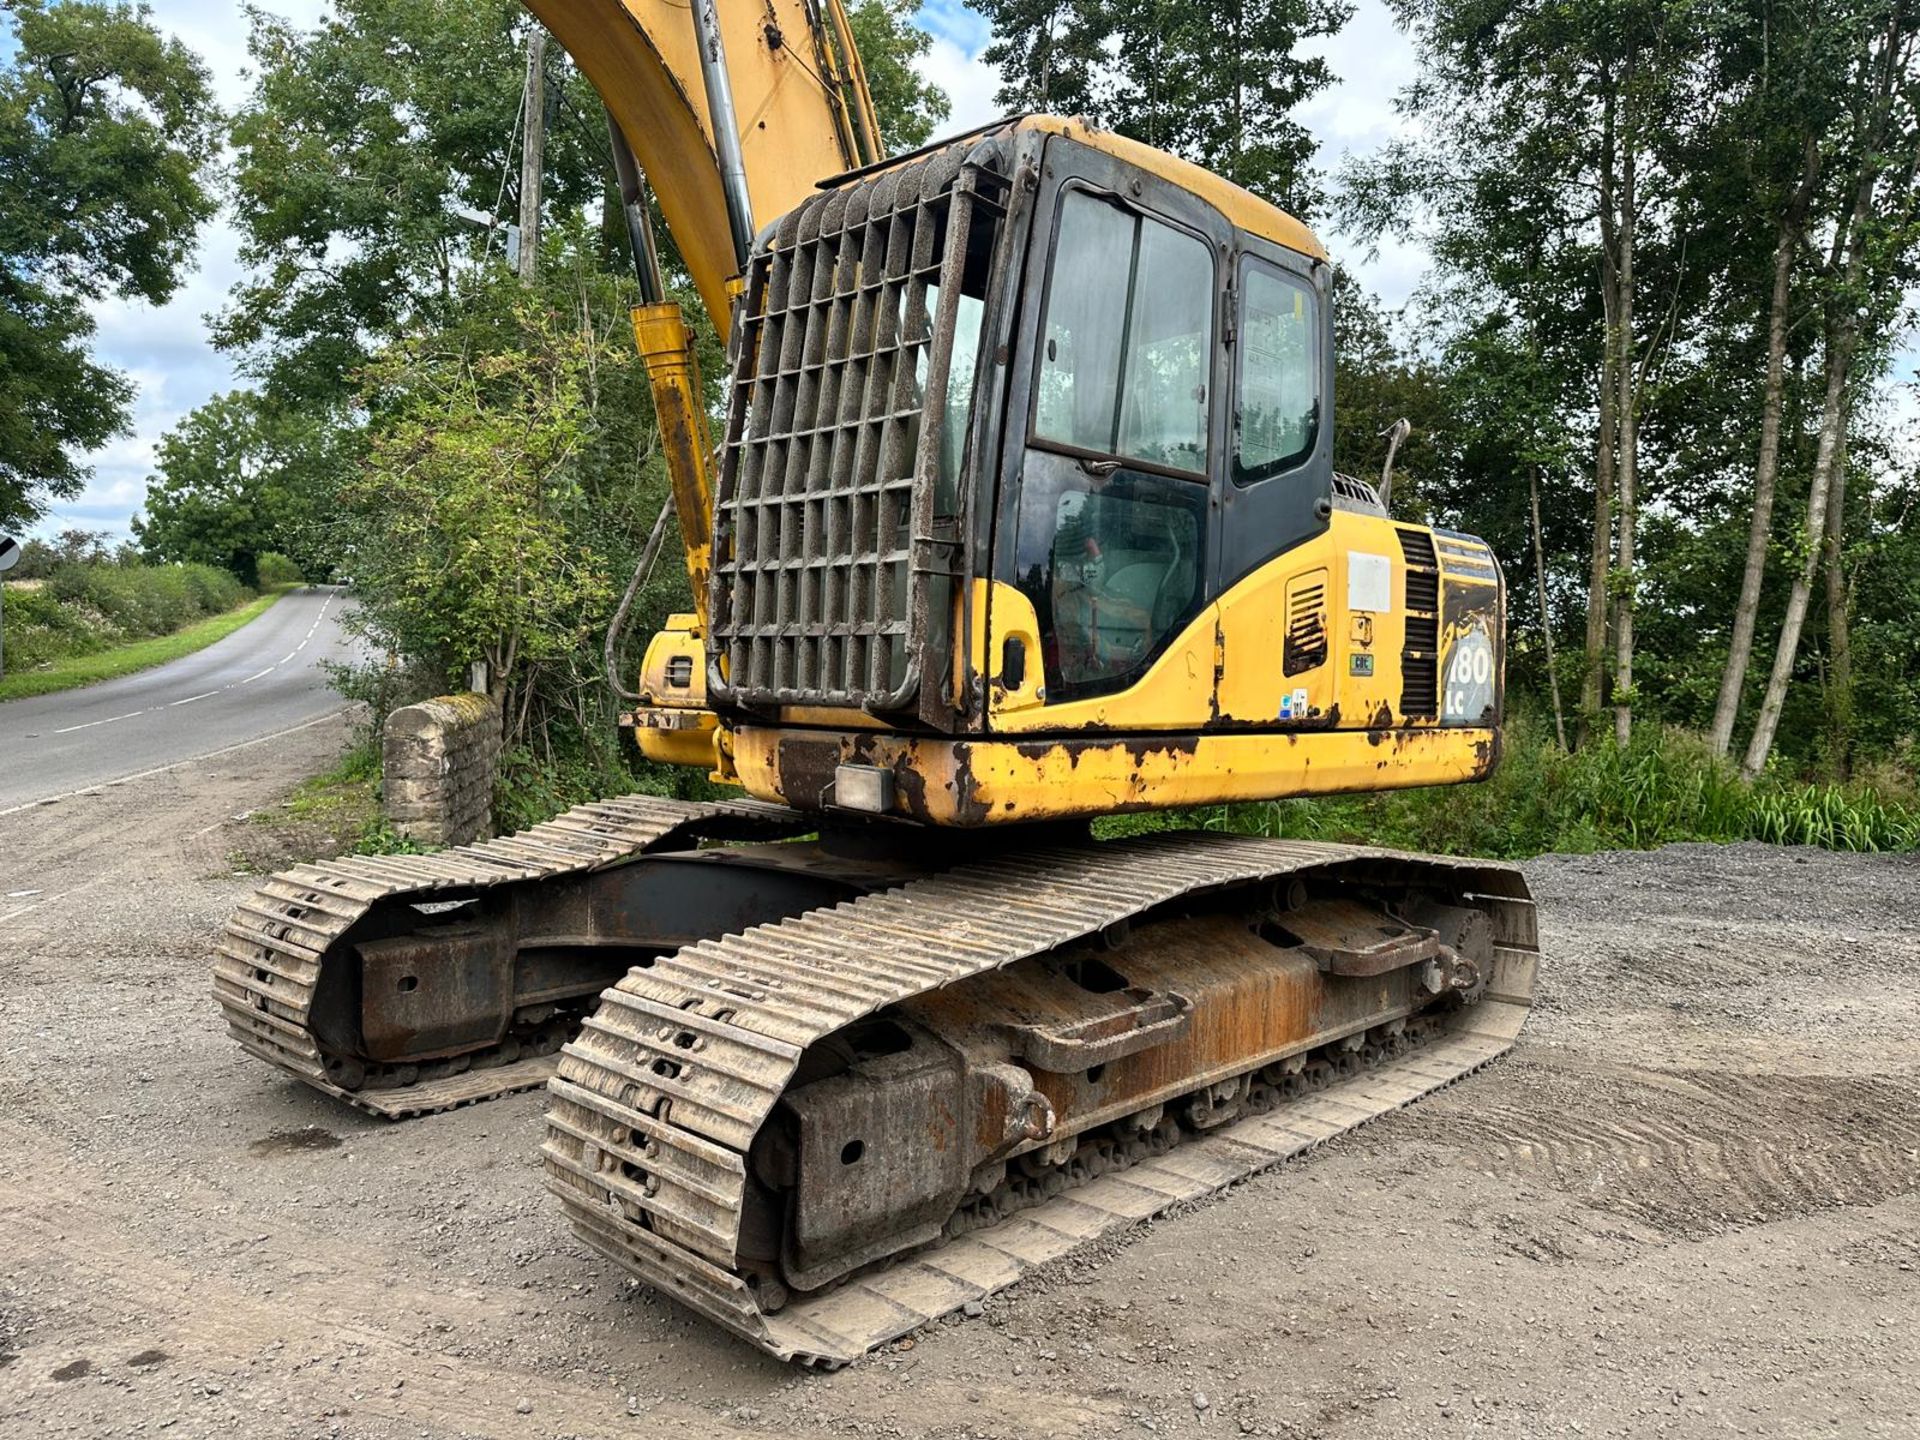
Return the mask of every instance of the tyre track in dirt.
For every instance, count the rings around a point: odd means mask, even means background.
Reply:
[[[1458,1162],[1476,1169],[1536,1178],[1594,1207],[1621,1213],[1675,1236],[1698,1239],[1738,1224],[1770,1222],[1844,1205],[1872,1205],[1920,1189],[1920,1085],[1911,1077],[1746,1076],[1709,1071],[1639,1072],[1625,1069],[1560,1072],[1551,1103],[1534,1064],[1513,1066],[1501,1101],[1454,1118],[1444,1138],[1462,1151]]]

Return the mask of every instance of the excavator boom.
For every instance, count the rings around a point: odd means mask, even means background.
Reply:
[[[730,283],[745,265],[740,194],[729,200],[730,176],[742,181],[751,218],[763,224],[791,210],[822,180],[881,158],[877,119],[841,0],[758,0],[753,4],[675,0],[527,0],[528,7],[566,49],[600,94],[642,169],[706,308],[724,340],[730,329]],[[715,127],[709,77],[718,78],[730,95],[735,134]],[[717,23],[718,45],[703,25],[709,19]]]

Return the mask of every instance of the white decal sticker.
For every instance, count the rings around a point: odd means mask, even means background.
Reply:
[[[1482,724],[1490,719],[1495,700],[1496,665],[1492,644],[1485,630],[1476,622],[1475,627],[1455,643],[1446,668],[1443,701],[1442,722],[1448,724]]]
[[[1392,563],[1388,556],[1366,552],[1349,551],[1347,555],[1348,610],[1388,614],[1392,609],[1391,587]]]

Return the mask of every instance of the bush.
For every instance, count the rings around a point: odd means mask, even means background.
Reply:
[[[251,598],[253,593],[226,572],[206,565],[149,565],[121,559],[60,560],[37,590],[13,586],[7,590],[7,656],[10,667],[26,668],[69,657],[89,654],[148,637],[168,634],[203,619],[229,611]]]
[[[298,565],[289,557],[269,551],[259,557],[257,569],[259,584],[263,590],[286,585],[298,585],[306,582],[306,576]]]

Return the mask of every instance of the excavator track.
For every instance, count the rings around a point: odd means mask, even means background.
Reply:
[[[506,886],[523,885],[604,869],[664,848],[688,848],[705,838],[775,837],[803,831],[812,823],[783,807],[752,801],[702,803],[633,794],[586,804],[525,831],[429,855],[345,856],[276,873],[235,910],[216,946],[212,988],[233,1036],[247,1052],[336,1099],[378,1116],[397,1119],[432,1113],[540,1086],[553,1074],[566,1026],[551,1024],[483,1051],[424,1068],[412,1082],[358,1089],[337,1083],[324,1046],[308,1024],[323,968],[341,957],[343,937],[379,903],[403,901],[431,904]]]
[[[581,1238],[636,1276],[779,1358],[834,1368],[1002,1288],[1085,1242],[1214,1192],[1471,1073],[1511,1047],[1530,1006],[1539,951],[1532,902],[1513,867],[1362,848],[1204,834],[1180,834],[1013,853],[666,954],[618,981],[562,1056],[551,1090],[544,1158],[548,1181]],[[1087,1131],[1044,1179],[1007,1182],[948,1217],[935,1243],[909,1246],[820,1288],[790,1295],[743,1254],[751,1248],[755,1142],[813,1046],[863,1018],[1125,928],[1169,905],[1301,885],[1363,885],[1386,875],[1440,889],[1491,921],[1490,965],[1474,995],[1292,1058],[1286,1077],[1242,1078],[1236,1119],[1186,1132],[1169,1117],[1125,1142]]]

